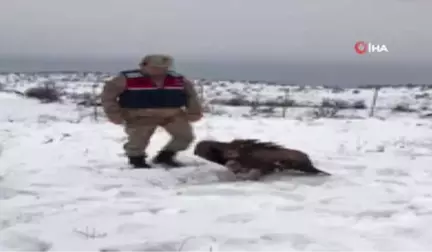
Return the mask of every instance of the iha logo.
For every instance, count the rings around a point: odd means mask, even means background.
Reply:
[[[386,45],[382,44],[382,45],[377,44],[373,44],[369,42],[361,41],[359,41],[355,43],[354,48],[357,54],[358,54],[362,55],[367,53],[384,52],[389,52],[389,51]]]

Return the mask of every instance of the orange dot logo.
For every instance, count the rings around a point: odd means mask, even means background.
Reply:
[[[363,41],[359,41],[355,43],[354,48],[356,52],[356,53],[361,55],[366,53],[367,51],[367,43]]]

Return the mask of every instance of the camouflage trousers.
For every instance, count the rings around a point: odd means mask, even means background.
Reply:
[[[162,127],[171,135],[171,139],[163,148],[163,150],[168,150],[177,152],[187,149],[194,140],[194,136],[192,126],[185,116],[179,115],[172,117],[158,117],[142,116],[130,119],[126,121],[125,131],[128,137],[128,139],[124,146],[125,153],[129,156],[135,156],[144,155],[150,139],[158,127]]]

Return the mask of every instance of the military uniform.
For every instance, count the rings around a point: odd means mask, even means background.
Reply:
[[[142,69],[121,71],[118,76],[106,82],[101,96],[103,108],[109,120],[118,124],[124,124],[128,139],[124,146],[125,151],[130,163],[137,168],[146,168],[150,167],[145,161],[145,150],[152,135],[158,126],[162,127],[173,137],[159,153],[153,161],[157,163],[162,163],[172,166],[181,166],[173,158],[177,152],[187,149],[194,139],[193,131],[190,122],[199,120],[202,116],[202,108],[192,83],[183,76],[173,71],[168,71],[162,80],[156,81]],[[172,65],[172,58],[164,55],[149,55],[144,58],[142,62],[157,67],[167,67]]]

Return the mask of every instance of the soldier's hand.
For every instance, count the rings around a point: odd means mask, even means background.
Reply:
[[[119,125],[123,124],[124,122],[123,118],[119,117],[111,117],[113,118],[109,118],[109,121],[114,124]]]
[[[192,122],[196,122],[200,120],[203,116],[203,114],[201,113],[197,114],[187,114],[187,116],[188,120]]]

